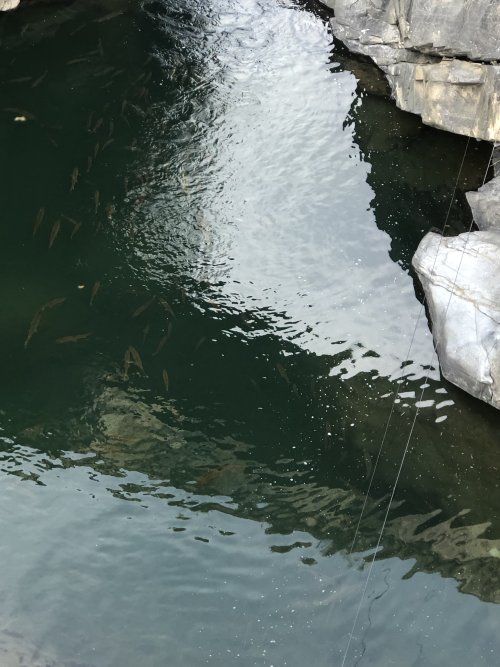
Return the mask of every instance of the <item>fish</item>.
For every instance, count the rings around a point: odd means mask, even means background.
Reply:
[[[160,299],[160,302],[165,311],[169,314],[175,319],[176,319],[175,313],[170,305],[164,298]]]
[[[100,146],[99,142],[97,142],[94,147],[93,155],[94,159],[95,160],[99,151]]]
[[[206,336],[202,336],[198,341],[195,346],[193,350],[193,352],[197,352],[199,348],[203,345],[206,340]]]
[[[164,368],[162,371],[162,377],[165,388],[165,389],[168,393],[169,389],[169,377],[167,372]]]
[[[31,321],[28,333],[26,338],[24,342],[24,348],[26,349],[30,341],[33,336],[38,330],[39,325],[41,320],[42,313],[41,309],[35,313],[35,314]]]
[[[185,194],[189,194],[189,179],[187,175],[183,174],[180,176],[180,180],[181,188]]]
[[[96,133],[103,123],[104,122],[102,117],[101,117],[99,118],[98,118],[92,130],[91,131],[92,133]]]
[[[88,117],[86,128],[88,132],[89,131],[90,132],[94,115],[94,111],[91,111]]]
[[[148,323],[144,328],[142,332],[143,334],[142,343],[144,344],[145,341],[150,331],[150,323]]]
[[[91,296],[90,300],[89,305],[92,306],[95,298],[99,290],[101,285],[100,281],[96,281],[93,286],[91,292]]]
[[[132,346],[129,346],[128,350],[130,351],[130,354],[134,364],[144,373],[144,369],[140,355],[136,348]]]
[[[58,344],[74,343],[85,339],[92,335],[92,331],[80,334],[74,335],[70,335],[57,338],[55,342]]]
[[[79,175],[79,171],[78,167],[75,167],[72,172],[71,178],[71,182],[70,191],[74,191]]]
[[[114,130],[114,122],[111,120],[109,123],[109,128],[108,137],[109,139],[112,135]]]
[[[125,12],[122,10],[117,10],[112,12],[111,12],[99,18],[94,20],[94,22],[99,23],[105,22],[112,19],[122,15]]]
[[[85,57],[80,57],[78,58],[77,58],[67,61],[67,65],[81,64],[82,63],[89,62],[89,58]]]
[[[139,316],[147,310],[154,302],[156,298],[155,295],[148,300],[136,309],[132,314],[132,318],[135,318]]]
[[[34,88],[36,88],[45,78],[47,76],[48,70],[46,70],[32,83],[31,87]]]
[[[35,220],[33,228],[33,239],[39,227],[42,223],[44,218],[45,213],[45,209],[46,208],[42,207],[38,210]]]
[[[99,190],[96,190],[94,194],[95,209],[95,213],[97,213],[99,206],[100,199],[100,195]]]
[[[26,349],[31,339],[35,334],[38,330],[41,320],[43,314],[45,310],[50,309],[59,305],[66,301],[66,297],[59,297],[51,300],[40,307],[36,312],[31,321],[29,329],[26,340],[24,341],[24,345],[25,349]]]
[[[157,347],[153,353],[152,356],[157,356],[161,350],[162,350],[168,339],[169,335],[167,334],[161,338],[157,346]]]
[[[132,362],[131,352],[129,347],[125,352],[124,357],[124,369],[123,378],[124,380],[128,380],[128,374],[129,368]]]
[[[128,193],[128,187],[129,181],[128,177],[125,176],[124,179],[123,184],[124,182],[124,189],[125,193]]]
[[[92,156],[88,156],[87,159],[87,173],[89,173],[92,167],[93,160]]]
[[[108,220],[111,220],[115,209],[114,204],[110,203],[106,205],[105,210],[106,218],[107,216]]]
[[[60,228],[60,220],[57,220],[54,224],[51,231],[49,239],[49,249],[51,248],[54,242],[58,235]]]
[[[73,229],[70,236],[70,240],[74,239],[73,238],[79,230],[81,228],[82,224],[80,221],[78,224],[77,222]]]
[[[112,139],[114,138],[110,138],[103,144],[102,151],[103,151],[116,140]]]
[[[6,81],[7,84],[18,83],[23,83],[31,81],[32,77],[30,76],[23,76],[25,77],[21,77],[14,79],[13,79]]]
[[[99,53],[99,54],[102,58],[104,55],[104,53],[102,44],[102,40],[100,37],[98,40],[98,44],[97,49]]]
[[[287,373],[284,367],[279,363],[276,364],[276,369],[277,369],[280,375],[285,381],[289,386],[291,383]]]
[[[27,120],[35,120],[36,116],[30,112],[26,110],[13,107],[6,107],[5,106],[4,111],[11,113],[15,113],[15,114],[24,116]]]

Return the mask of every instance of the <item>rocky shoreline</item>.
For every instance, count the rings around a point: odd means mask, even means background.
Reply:
[[[491,142],[494,178],[477,191],[468,193],[467,197],[478,231],[447,238],[435,233],[428,233],[421,242],[412,262],[424,289],[432,323],[435,344],[444,377],[474,396],[500,409],[500,249],[500,146],[500,92],[500,4],[493,0],[337,0],[319,0],[335,12],[330,21],[333,34],[352,52],[369,57],[385,74],[396,105],[403,110],[420,115],[424,123],[443,130]]]

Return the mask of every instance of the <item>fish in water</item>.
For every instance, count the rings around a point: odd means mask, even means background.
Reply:
[[[88,117],[86,129],[90,132],[94,115],[94,111],[91,111]]]
[[[193,351],[194,353],[197,352],[204,343],[206,340],[206,336],[202,336],[198,341],[195,346]]]
[[[113,138],[109,138],[103,145],[102,150],[103,151],[109,146],[113,143],[114,143],[114,139]]]
[[[92,306],[96,296],[99,290],[101,285],[100,281],[96,281],[93,286],[91,291],[91,295],[89,305]]]
[[[39,227],[42,223],[44,218],[45,213],[45,209],[46,208],[42,207],[38,210],[35,220],[33,228],[33,239]]]
[[[74,335],[70,335],[57,338],[55,342],[58,344],[75,343],[80,341],[86,339],[92,335],[92,331],[80,334]]]
[[[175,313],[169,303],[164,299],[160,299],[160,302],[165,311],[169,314],[172,315],[173,318],[176,319]]]
[[[101,117],[97,119],[96,123],[91,131],[92,133],[96,133],[103,123],[104,122],[102,117]]]
[[[122,15],[125,12],[122,10],[118,10],[111,12],[95,20],[96,23],[102,23]]]
[[[51,248],[53,244],[59,233],[60,227],[60,220],[57,220],[54,224],[51,231],[49,239],[49,249]]]
[[[169,336],[168,337],[168,334],[161,338],[157,346],[157,347],[153,353],[152,356],[157,356],[159,353],[163,348],[167,341]]]
[[[143,334],[142,343],[144,344],[147,337],[150,331],[150,323],[148,323],[144,328],[142,332]]]
[[[129,351],[134,364],[144,373],[144,369],[140,355],[136,348],[130,345],[128,349]]]
[[[99,151],[100,146],[99,142],[97,142],[94,147],[93,155],[94,159],[95,160]]]
[[[71,178],[71,182],[70,191],[73,191],[75,187],[78,180],[79,175],[79,171],[78,167],[75,167],[72,172]]]
[[[96,190],[94,194],[95,212],[96,213],[97,213],[99,206],[100,199],[100,195],[99,190]]]
[[[169,389],[169,377],[167,372],[164,368],[162,371],[162,377],[165,388],[165,389],[168,393]]]
[[[36,88],[45,78],[48,72],[48,70],[46,70],[32,83],[31,87],[34,88]]]
[[[130,349],[129,347],[125,352],[124,357],[124,369],[123,378],[124,380],[128,380],[128,373],[132,360]]]
[[[89,173],[92,167],[93,160],[92,156],[88,156],[87,159],[87,173]]]
[[[43,314],[45,310],[53,308],[61,304],[66,301],[66,297],[61,297],[59,298],[55,298],[41,306],[36,312],[31,321],[27,337],[24,343],[24,346],[26,349],[30,341],[33,336],[38,330],[41,320]]]
[[[108,139],[113,135],[114,127],[114,123],[112,120],[109,122],[109,126]]]
[[[276,364],[276,369],[277,369],[280,375],[285,381],[289,386],[291,383],[287,373],[284,367],[279,363]]]
[[[77,222],[72,231],[70,236],[70,240],[74,239],[73,238],[80,229],[82,225],[82,223],[81,222]]]
[[[153,296],[143,304],[136,309],[132,314],[132,318],[138,317],[139,316],[147,310],[154,302],[156,298],[157,297]]]

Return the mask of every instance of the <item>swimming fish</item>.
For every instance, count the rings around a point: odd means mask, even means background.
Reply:
[[[97,119],[96,123],[91,131],[93,132],[91,133],[96,133],[103,123],[104,122],[102,117],[98,118],[100,119]]]
[[[45,78],[48,72],[48,70],[44,70],[46,71],[40,75],[32,84],[31,86],[32,88],[36,88]]]
[[[71,184],[70,191],[73,191],[75,187],[78,180],[79,175],[79,171],[78,167],[75,167],[72,172],[71,179]]]
[[[159,353],[163,348],[167,341],[169,336],[168,337],[168,334],[161,338],[157,346],[157,347],[153,353],[152,356],[157,356]]]
[[[55,342],[58,344],[74,343],[85,339],[92,335],[92,331],[80,334],[74,335],[70,335],[57,338]]]
[[[132,346],[129,346],[128,350],[130,351],[130,354],[134,364],[144,373],[144,369],[140,355],[136,348]]]
[[[57,220],[54,224],[51,231],[49,241],[49,249],[51,248],[54,242],[58,235],[60,228],[60,220]]]
[[[81,228],[82,224],[80,221],[78,224],[77,222],[73,229],[70,236],[70,240],[74,239],[73,238],[79,230]]]
[[[165,389],[168,393],[169,389],[169,377],[167,372],[164,368],[162,371],[162,377],[165,388]]]
[[[176,319],[175,313],[169,303],[164,299],[160,299],[160,302],[166,312],[172,315],[173,318]]]
[[[100,195],[99,190],[96,190],[94,194],[95,209],[95,213],[97,213],[99,206],[100,199]]]
[[[291,383],[287,373],[284,367],[279,363],[278,364],[277,362],[276,367],[280,375],[285,381],[289,386]]]
[[[38,210],[35,220],[33,228],[33,239],[39,227],[42,223],[44,218],[45,213],[45,209],[46,208],[42,207]]]
[[[203,345],[206,340],[206,337],[204,336],[200,338],[196,344],[193,350],[193,352],[197,352],[202,345]]]
[[[148,323],[144,328],[142,332],[143,334],[142,343],[144,344],[145,341],[150,331],[150,323]]]
[[[92,156],[88,156],[87,159],[87,173],[89,173],[92,167],[92,163],[93,161]]]
[[[93,151],[94,160],[95,160],[99,151],[100,146],[99,142],[97,142],[94,147],[94,153]]]
[[[132,318],[138,317],[139,316],[149,308],[155,300],[157,298],[154,296],[137,308],[132,314]]]
[[[94,22],[100,23],[105,22],[112,19],[122,15],[125,12],[122,10],[118,10],[109,13],[99,18],[94,20]]]
[[[99,290],[101,285],[100,281],[96,281],[93,286],[91,292],[91,296],[90,300],[89,305],[92,306],[95,298]]]
[[[55,298],[41,306],[36,312],[31,321],[27,337],[24,343],[24,346],[26,349],[30,341],[33,336],[38,330],[40,324],[41,318],[45,310],[50,309],[54,307],[63,303],[66,299],[66,297],[62,297],[58,298]]]
[[[114,139],[112,138],[110,138],[106,140],[107,141],[103,144],[102,151],[103,151],[110,145],[114,142]]]
[[[88,132],[89,131],[90,132],[92,124],[93,117],[94,115],[94,111],[91,111],[88,117],[86,128]]]

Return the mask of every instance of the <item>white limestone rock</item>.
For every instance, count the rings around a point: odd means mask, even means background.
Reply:
[[[424,289],[432,322],[434,339],[443,375],[450,381],[474,396],[500,409],[500,231],[486,231],[462,234],[456,237],[445,238],[433,233],[427,234],[421,242],[412,262]]]
[[[500,1],[490,0],[321,0],[336,13],[331,20],[332,32],[353,52],[369,56],[386,74],[398,108],[421,115],[425,123],[441,129],[490,141],[500,141],[500,67],[496,61],[500,61]]]
[[[20,0],[0,0],[0,11],[5,11],[10,10],[15,8],[20,4]]]
[[[496,230],[500,232],[500,176],[498,176],[488,183],[481,187],[478,191],[465,193],[472,211],[474,220],[480,230]]]

